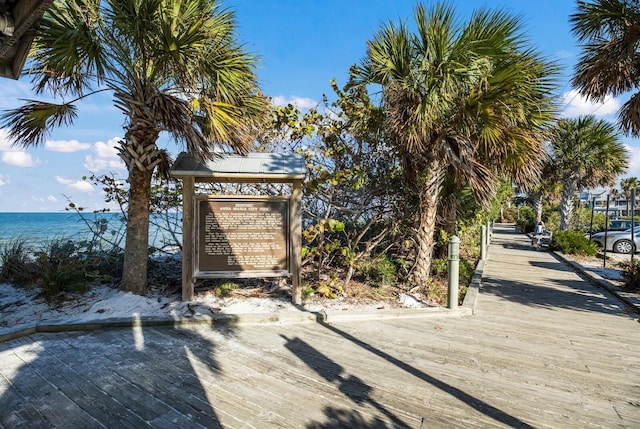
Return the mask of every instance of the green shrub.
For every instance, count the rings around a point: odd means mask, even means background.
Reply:
[[[382,254],[360,267],[360,272],[364,275],[366,282],[376,287],[383,286],[387,286],[395,283],[397,279],[397,275],[398,267],[388,255]]]
[[[21,239],[16,239],[5,243],[0,251],[0,264],[2,265],[0,269],[0,281],[17,285],[26,285],[34,281],[34,265],[31,257],[32,251],[27,245],[25,241]]]
[[[315,292],[313,288],[307,282],[303,282],[302,287],[301,293],[301,297],[302,301],[303,301],[310,297],[314,295]]]
[[[517,221],[518,215],[518,209],[514,207],[509,207],[507,208],[503,208],[501,211],[501,217],[500,221],[504,223],[514,223]]]
[[[433,276],[442,277],[442,276],[446,277],[448,270],[448,260],[443,258],[434,258],[431,262],[431,271]]]
[[[461,284],[467,284],[471,280],[471,276],[473,276],[474,267],[470,262],[463,258],[458,261],[458,276]],[[447,277],[449,270],[449,259],[439,258],[431,260],[431,272],[434,276],[443,277]]]
[[[230,295],[235,290],[239,288],[239,284],[235,282],[231,281],[225,281],[216,286],[215,291],[216,296],[221,297],[226,297]]]
[[[622,287],[625,290],[636,293],[640,292],[640,264],[636,263],[624,262],[620,264],[621,268],[621,273],[623,277],[624,281]]]
[[[554,233],[552,241],[550,245],[550,250],[556,250],[568,254],[591,256],[596,255],[598,250],[596,244],[589,241],[584,235],[584,233],[576,231],[563,231],[561,232]]]
[[[459,262],[459,283],[462,285],[468,285],[470,282],[474,272],[475,268],[470,262],[465,259],[461,258]]]
[[[518,215],[517,224],[522,232],[528,232],[533,231],[535,224],[536,215],[534,209],[529,206],[523,206],[519,208]]]
[[[77,245],[73,241],[58,238],[50,241],[37,255],[36,263],[40,280],[40,285],[45,298],[50,299],[63,292],[71,292],[80,293],[86,291],[89,278],[87,275],[87,266],[79,256]]]

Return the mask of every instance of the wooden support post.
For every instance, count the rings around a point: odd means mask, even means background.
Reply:
[[[182,301],[192,301],[194,297],[193,260],[193,244],[194,240],[193,236],[194,226],[194,203],[195,181],[193,176],[185,176],[183,179],[183,208],[182,231]]]
[[[301,282],[301,267],[302,263],[301,258],[301,237],[302,229],[301,220],[302,182],[299,180],[294,180],[291,198],[290,229],[291,251],[290,271],[292,276],[292,300],[294,305],[301,305],[301,293],[302,289]]]

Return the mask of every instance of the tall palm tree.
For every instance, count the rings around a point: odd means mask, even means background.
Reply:
[[[414,192],[418,199],[417,254],[412,280],[418,285],[425,284],[429,277],[437,213],[446,176],[451,173],[455,182],[468,184],[479,202],[487,202],[492,196],[502,174],[507,174],[520,182],[535,180],[539,174],[544,152],[542,145],[544,127],[551,122],[555,109],[551,99],[556,68],[533,50],[521,33],[521,21],[503,11],[478,10],[465,25],[460,25],[452,8],[439,2],[428,11],[419,3],[414,14],[417,31],[413,34],[405,23],[386,23],[369,42],[367,55],[353,71],[354,82],[358,85],[380,84],[382,88],[382,99],[389,137],[402,163],[406,186]]]
[[[597,101],[602,101],[608,95],[616,96],[629,91],[640,90],[640,16],[640,2],[636,0],[597,0],[593,1],[577,1],[577,13],[570,16],[573,32],[583,44],[583,53],[576,65],[572,84],[584,95]],[[622,130],[627,134],[640,136],[640,91],[638,91],[622,106],[618,114],[618,119]]]
[[[60,103],[30,100],[22,106],[3,115],[4,123],[15,143],[22,146],[39,145],[53,127],[72,123],[78,113],[74,103],[96,92],[111,91],[115,105],[125,115],[124,138],[120,142],[119,153],[128,168],[130,186],[123,279],[124,288],[137,293],[146,291],[147,271],[150,185],[154,171],[167,171],[169,156],[156,143],[161,132],[167,132],[195,155],[202,158],[214,157],[214,147],[222,145],[243,152],[252,142],[252,132],[262,117],[265,104],[257,89],[254,68],[257,59],[244,51],[235,38],[235,21],[233,13],[222,9],[215,0],[66,0],[55,2],[45,15],[34,42],[31,70],[33,87],[38,94],[49,93]]]
[[[561,231],[569,229],[573,211],[573,200],[576,193],[586,188],[600,186],[610,186],[615,184],[617,177],[626,171],[628,164],[629,153],[621,142],[615,127],[606,121],[596,119],[592,114],[575,118],[560,119],[551,134],[551,156],[553,164],[562,185],[562,196],[560,208],[561,215],[560,226]]]
[[[633,189],[640,189],[640,181],[635,177],[630,177],[628,178],[624,178],[620,180],[620,185],[621,189],[626,201],[626,214],[630,216],[630,207],[632,192]]]

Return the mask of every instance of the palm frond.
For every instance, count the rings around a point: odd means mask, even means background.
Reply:
[[[35,90],[39,93],[49,91],[56,95],[64,95],[68,93],[78,95],[88,88],[93,79],[99,84],[105,73],[103,44],[100,38],[101,24],[99,0],[70,0],[66,2],[54,2],[51,8],[44,15],[35,39],[32,56],[33,66],[30,71]]]
[[[572,31],[583,46],[583,51],[575,67],[572,83],[587,98],[597,101],[603,101],[606,96],[611,95],[615,96],[640,88],[640,3],[635,0],[600,0],[596,1],[578,1],[577,12],[570,16]],[[633,135],[640,135],[640,116],[629,109],[619,112],[620,124],[624,131]],[[633,102],[626,107],[632,107]]]
[[[612,185],[617,177],[627,170],[629,159],[628,151],[622,143],[614,126],[606,121],[596,119],[592,114],[575,118],[568,118],[559,120],[552,133],[551,144],[553,164],[565,182],[573,181],[581,190],[585,187],[604,186]]]
[[[618,117],[621,128],[625,134],[638,136],[640,133],[640,92],[632,95],[628,101],[622,106],[619,112]]]
[[[0,118],[2,120],[0,126],[8,129],[9,135],[15,144],[23,147],[32,146],[37,146],[43,143],[49,131],[53,128],[58,126],[71,124],[77,115],[76,107],[72,104],[68,103],[57,104],[53,103],[30,100],[21,100],[26,102],[22,107],[5,112]]]

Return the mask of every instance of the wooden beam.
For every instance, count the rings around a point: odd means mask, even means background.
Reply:
[[[301,293],[302,289],[301,280],[301,235],[302,231],[301,218],[302,185],[302,181],[296,180],[293,184],[293,189],[291,197],[290,212],[290,225],[291,257],[291,265],[290,270],[292,277],[292,301],[294,305],[301,305]]]
[[[193,259],[193,244],[195,240],[193,236],[194,226],[194,198],[195,186],[193,177],[183,177],[183,208],[182,231],[182,301],[192,301],[194,298]]]

